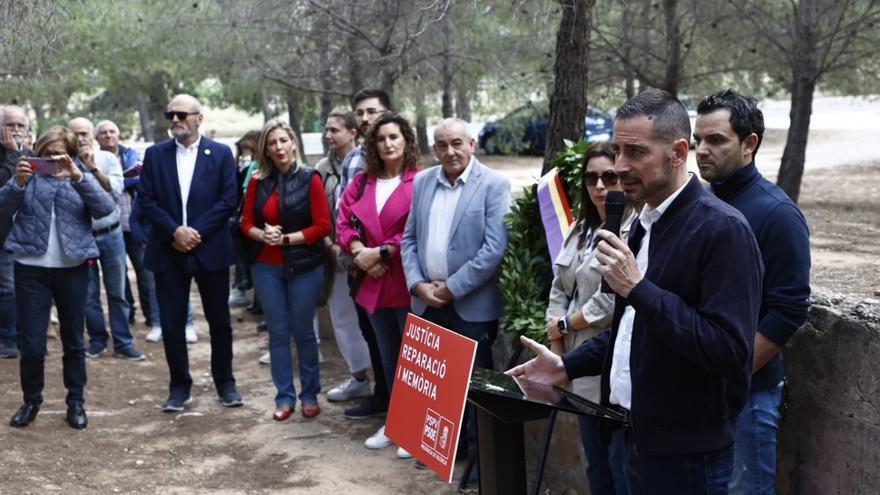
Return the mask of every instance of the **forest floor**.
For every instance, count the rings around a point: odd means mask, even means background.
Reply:
[[[351,403],[330,403],[321,395],[322,414],[308,421],[297,414],[281,424],[271,420],[274,391],[267,367],[256,362],[267,346],[266,336],[255,331],[258,318],[239,308],[233,308],[235,374],[246,403],[242,408],[225,409],[216,401],[209,371],[210,347],[200,301],[194,286],[192,299],[200,341],[189,347],[195,404],[182,414],[161,413],[160,407],[166,396],[168,374],[161,345],[144,342],[146,330],[139,315],[135,330],[137,346],[146,354],[148,360],[135,363],[106,356],[88,360],[89,383],[86,392],[90,427],[78,432],[64,424],[64,391],[61,381],[61,348],[58,339],[49,339],[44,403],[36,422],[23,430],[0,425],[0,493],[20,494],[71,493],[202,493],[419,494],[450,494],[458,491],[430,472],[415,469],[413,460],[397,460],[393,447],[374,452],[363,448],[362,441],[383,424],[380,418],[356,421],[345,419],[341,411]],[[811,164],[805,175],[800,204],[810,225],[813,258],[812,281],[815,286],[861,298],[877,298],[880,286],[880,160],[871,162]],[[322,385],[325,392],[348,375],[323,310],[321,314]],[[482,157],[486,163],[511,177],[516,192],[541,171],[539,157]],[[0,421],[7,422],[20,403],[18,360],[0,360]],[[778,144],[768,142],[762,153],[770,155]]]

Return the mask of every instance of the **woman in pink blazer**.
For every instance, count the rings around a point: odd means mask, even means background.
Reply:
[[[392,384],[406,316],[409,310],[410,298],[406,285],[400,253],[400,243],[411,205],[414,178],[420,167],[420,158],[414,131],[409,122],[398,114],[388,113],[378,118],[366,135],[363,145],[366,156],[364,172],[356,175],[343,192],[337,218],[337,242],[345,251],[354,256],[354,264],[363,272],[355,296],[356,303],[364,308],[375,331],[384,369],[373,373],[384,372],[390,391]],[[367,448],[380,448],[391,444],[384,436],[384,427],[366,442]],[[398,456],[409,457],[406,452],[399,449]]]

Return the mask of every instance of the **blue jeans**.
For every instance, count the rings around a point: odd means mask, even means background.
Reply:
[[[19,315],[27,315],[19,321],[18,344],[21,355],[20,362],[20,377],[24,403],[39,405],[43,402],[44,372],[47,331],[53,298],[58,311],[60,340],[62,344],[63,382],[68,391],[66,401],[68,405],[84,403],[84,389],[87,380],[83,334],[84,311],[88,281],[88,268],[86,264],[71,268],[46,268],[15,263],[15,281],[17,310]]]
[[[146,321],[147,327],[159,326],[159,321],[158,304],[155,297],[155,283],[152,274],[148,275],[143,263],[144,255],[144,251],[141,247],[134,239],[130,232],[123,232],[124,243],[126,252],[134,270],[136,278],[136,283],[138,290],[138,297],[143,315]],[[130,295],[130,284],[127,273],[125,277],[126,295],[126,300],[133,305],[133,299]]]
[[[744,494],[753,495],[775,494],[776,440],[780,415],[779,410],[783,385],[781,381],[778,385],[768,390],[751,391],[747,403],[737,419],[737,429],[734,470],[729,492],[734,495]]]
[[[591,495],[625,495],[629,493],[627,484],[624,439],[624,431],[622,427],[612,433],[610,446],[606,447],[600,444],[599,421],[596,416],[577,416],[584,452],[588,463],[586,473]]]
[[[252,280],[262,305],[269,336],[270,363],[272,379],[277,391],[275,402],[278,407],[285,405],[294,407],[297,397],[293,383],[292,360],[290,341],[292,335],[296,345],[301,388],[299,399],[304,402],[317,403],[317,397],[320,390],[318,346],[312,323],[323,278],[323,264],[287,279],[282,277],[282,266],[257,261],[252,268]]]
[[[382,363],[382,373],[386,380],[389,396],[392,392],[395,372],[401,344],[404,324],[410,307],[398,307],[396,308],[377,308],[374,313],[368,313],[368,318],[375,334]]]
[[[628,484],[631,495],[660,495],[677,494],[700,495],[727,495],[733,469],[734,449],[733,445],[717,451],[701,454],[666,456],[648,456],[635,452],[631,437],[627,435],[625,446],[627,465]]]
[[[17,338],[16,325],[16,307],[14,277],[14,264],[12,255],[2,249],[2,244],[0,244],[0,347],[15,347]]]
[[[99,262],[101,271],[99,273],[97,264],[92,264],[89,270],[88,292],[85,315],[88,334],[92,344],[107,344],[108,336],[105,326],[103,309],[100,298],[100,279],[102,274],[109,312],[110,328],[113,339],[114,349],[118,351],[131,346],[133,339],[129,325],[129,315],[130,307],[124,293],[124,286],[126,274],[126,252],[121,228],[95,238],[100,254]]]

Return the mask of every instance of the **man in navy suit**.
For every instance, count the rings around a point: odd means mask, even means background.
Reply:
[[[145,219],[152,228],[143,263],[155,276],[164,347],[170,374],[169,396],[163,407],[164,412],[182,411],[189,402],[192,382],[188,367],[185,326],[191,279],[196,279],[210,331],[212,376],[220,400],[225,407],[242,406],[242,399],[236,388],[232,370],[232,332],[228,305],[229,287],[229,267],[234,261],[234,251],[228,223],[237,201],[236,166],[230,149],[226,146],[201,136],[199,130],[203,117],[200,103],[193,96],[182,94],[172,98],[165,113],[173,139],[150,146],[145,153],[139,189],[139,202]]]

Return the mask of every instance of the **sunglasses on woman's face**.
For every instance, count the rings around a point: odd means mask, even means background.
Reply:
[[[588,171],[584,173],[584,180],[588,186],[596,186],[600,178],[605,186],[613,186],[617,184],[619,177],[611,170],[607,170],[599,174],[595,172]]]

